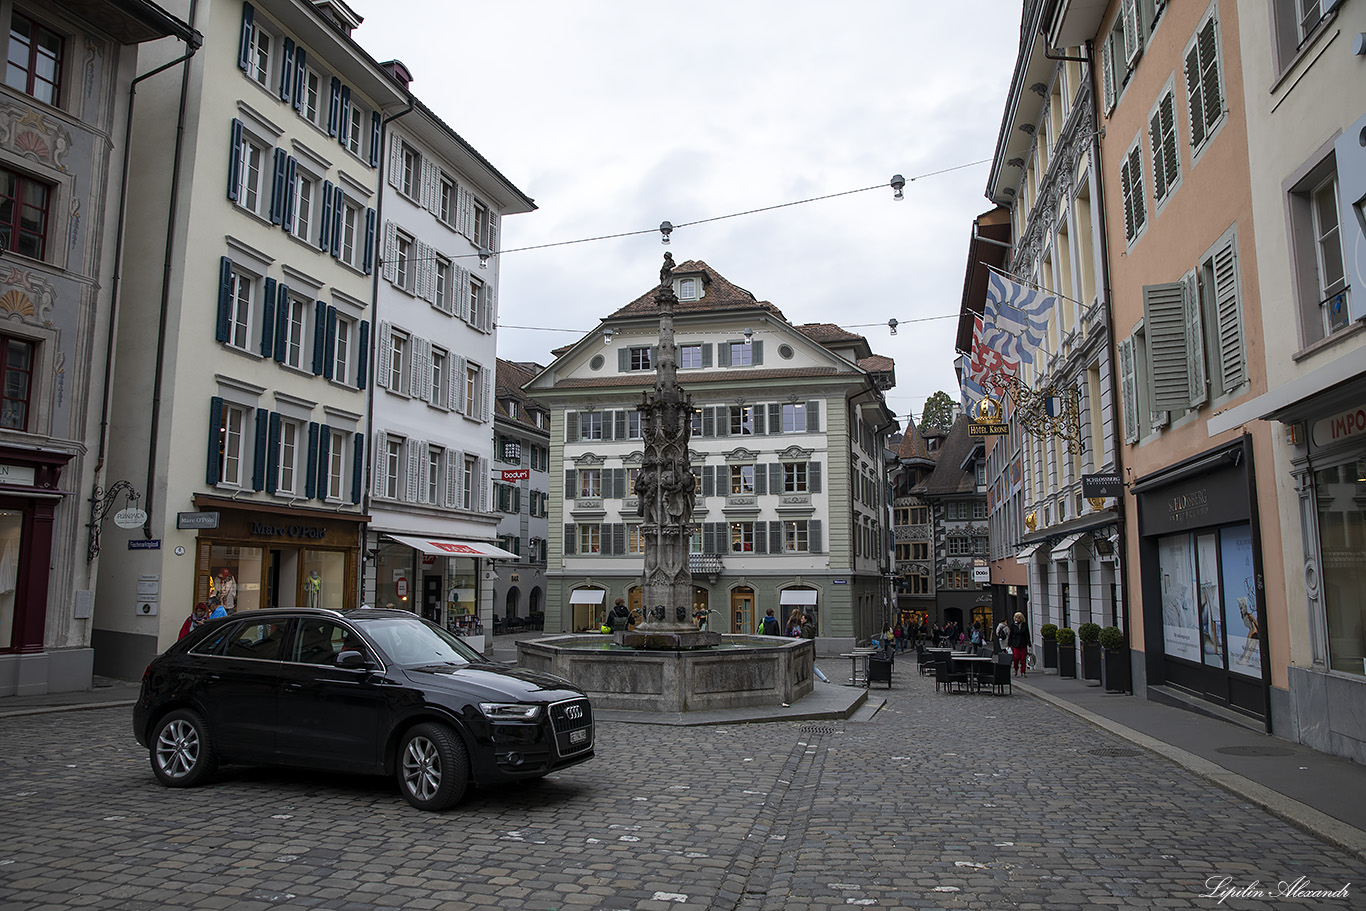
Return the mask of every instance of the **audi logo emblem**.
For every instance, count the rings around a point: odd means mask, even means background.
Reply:
[[[576,720],[583,717],[583,710],[581,706],[576,705],[572,705],[565,708],[565,715],[567,719]]]

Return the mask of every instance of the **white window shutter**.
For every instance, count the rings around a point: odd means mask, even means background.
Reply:
[[[1187,313],[1184,281],[1143,286],[1143,293],[1148,359],[1148,379],[1151,406],[1154,411],[1185,411],[1189,404],[1190,380],[1187,362]]]
[[[430,443],[422,440],[418,445],[418,460],[419,470],[417,503],[429,504],[429,491],[426,474],[430,457]]]
[[[486,283],[485,287],[486,299],[486,322],[485,331],[489,332],[493,332],[497,324],[497,288],[495,283]]]
[[[388,388],[391,366],[392,344],[392,327],[390,323],[382,321],[379,325],[375,356],[375,385],[379,388]]]
[[[406,502],[414,503],[418,502],[420,473],[420,453],[418,441],[409,439],[405,447],[406,451],[407,475],[404,487],[404,498]]]
[[[392,283],[397,283],[397,270],[396,266],[397,252],[397,227],[392,221],[386,221],[384,229],[382,275],[384,279]]]
[[[1221,373],[1221,390],[1226,393],[1242,385],[1246,378],[1241,309],[1237,271],[1237,257],[1233,238],[1219,250],[1213,256],[1214,296],[1218,322],[1218,345]]]
[[[457,232],[468,238],[470,230],[470,223],[472,212],[472,195],[464,186],[460,186],[458,190],[457,207]]]
[[[1101,58],[1102,78],[1104,97],[1104,112],[1107,116],[1114,109],[1116,94],[1116,83],[1113,62],[1113,57],[1110,39],[1107,37],[1102,43],[1102,53]]]
[[[457,312],[461,319],[468,322],[470,318],[470,271],[462,266],[454,265],[453,270],[455,276],[454,287],[457,303]]]
[[[409,380],[409,387],[406,391],[410,397],[416,399],[420,397],[422,374],[422,344],[424,340],[413,335],[410,339],[409,347],[410,351],[408,376]]]
[[[463,358],[453,352],[448,358],[449,369],[448,374],[448,382],[447,407],[452,411],[459,412],[463,411],[463,383],[464,363]]]
[[[488,249],[494,253],[498,250],[497,244],[500,222],[500,216],[497,215],[490,209],[488,213],[489,224],[488,233]]]
[[[1198,280],[1195,273],[1189,273],[1184,280],[1187,332],[1187,344],[1186,357],[1189,368],[1189,403],[1191,408],[1196,408],[1208,401],[1208,384],[1202,309],[1198,291]]]
[[[1120,341],[1118,345],[1119,365],[1123,411],[1123,439],[1126,444],[1134,444],[1138,438],[1138,415],[1137,386],[1134,338],[1131,336]]]
[[[478,489],[478,507],[480,512],[487,513],[491,511],[490,494],[489,459],[482,457],[477,460],[476,469]]]
[[[1123,27],[1125,59],[1127,65],[1131,67],[1142,51],[1142,41],[1139,30],[1136,0],[1123,0],[1120,13]]]
[[[436,167],[431,161],[424,157],[421,166],[420,195],[420,203],[424,209],[431,211],[433,206],[433,178]]]
[[[482,391],[480,405],[480,420],[484,423],[488,423],[492,420],[493,370],[486,368],[481,371],[482,375]]]
[[[388,183],[395,188],[401,188],[402,184],[403,157],[402,152],[402,140],[398,133],[391,133],[389,139]]]
[[[382,431],[377,431],[374,436],[374,453],[371,464],[372,474],[372,494],[376,497],[384,497],[387,486],[387,477],[385,473],[388,466],[386,454],[387,435]]]
[[[422,358],[423,356],[421,386],[419,392],[419,398],[427,403],[432,401],[432,373],[433,367],[432,344],[430,340],[422,339]]]
[[[445,488],[442,505],[446,508],[454,508],[458,502],[460,474],[460,458],[458,453],[448,448],[444,453],[445,465]]]

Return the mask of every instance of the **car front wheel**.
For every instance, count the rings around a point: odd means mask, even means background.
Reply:
[[[416,726],[406,733],[400,744],[396,773],[400,789],[408,803],[419,809],[437,811],[446,809],[458,802],[465,793],[469,771],[469,762],[466,750],[458,735],[447,726],[435,723],[425,723]]]
[[[163,784],[170,787],[194,787],[207,781],[217,769],[218,759],[210,734],[202,718],[194,711],[182,709],[170,713],[160,720],[151,738],[150,759],[153,771]]]

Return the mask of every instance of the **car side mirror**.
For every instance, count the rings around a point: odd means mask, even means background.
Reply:
[[[363,652],[354,650],[340,652],[337,658],[337,666],[344,668],[355,669],[369,669],[375,667],[374,663],[367,658]]]

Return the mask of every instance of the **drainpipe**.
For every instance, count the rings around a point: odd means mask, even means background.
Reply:
[[[122,272],[122,254],[125,234],[129,174],[131,162],[130,149],[137,87],[138,83],[181,63],[187,64],[202,44],[202,39],[198,32],[193,32],[185,54],[133,79],[130,84],[128,104],[122,150],[121,182],[117,210],[117,225],[115,233],[114,272],[112,277],[107,329],[103,387],[99,433],[94,471],[94,489],[98,489],[107,451],[108,431],[118,307]],[[194,13],[192,3],[190,15],[192,27]]]
[[[1113,357],[1117,349],[1111,304],[1111,291],[1108,267],[1108,237],[1103,189],[1103,169],[1101,162],[1099,110],[1096,104],[1097,88],[1093,79],[1091,103],[1097,126],[1091,138],[1098,213],[1101,257],[1101,286],[1104,290],[1104,323],[1107,334],[1107,353]],[[1116,553],[1120,577],[1118,599],[1122,610],[1126,648],[1131,654],[1131,620],[1128,594],[1131,582],[1128,565],[1125,527],[1126,497],[1122,494],[1116,502],[1117,543]],[[1116,378],[1117,360],[1111,359],[1109,374],[1112,407],[1123,408]],[[1094,43],[1088,40],[1085,45],[1088,77],[1093,77],[1096,72]],[[1123,477],[1122,452],[1122,437],[1115,442],[1114,461],[1116,473]],[[1130,676],[1126,690],[1132,695],[1133,670],[1130,664]],[[1122,429],[1122,413],[1118,424]]]
[[[408,99],[406,108],[381,119],[378,193],[376,200],[375,235],[376,253],[373,257],[372,286],[373,329],[372,336],[372,345],[377,350],[379,335],[379,303],[378,294],[380,277],[382,272],[382,259],[378,254],[382,247],[380,240],[383,230],[383,212],[385,176],[390,165],[388,154],[387,129],[389,124],[411,112],[415,105],[415,97],[408,91]],[[365,428],[365,443],[367,450],[373,438],[373,419],[375,384],[372,378],[367,384]],[[362,524],[359,530],[361,561],[357,604],[362,603],[365,584],[368,525]],[[363,514],[370,515],[373,467],[373,459],[371,459],[363,476]],[[371,371],[377,370],[377,355],[369,358]],[[378,546],[375,559],[377,568]]]
[[[179,182],[183,156],[183,145],[189,85],[191,74],[189,54],[183,64],[171,177],[161,294],[157,331],[157,343],[149,438],[149,445],[145,493],[148,517],[143,526],[144,538],[152,538],[151,526],[155,493],[155,477],[166,338],[166,323],[170,302],[170,282],[175,244],[175,225],[179,194]],[[196,16],[197,0],[191,0],[187,22],[193,29]]]

